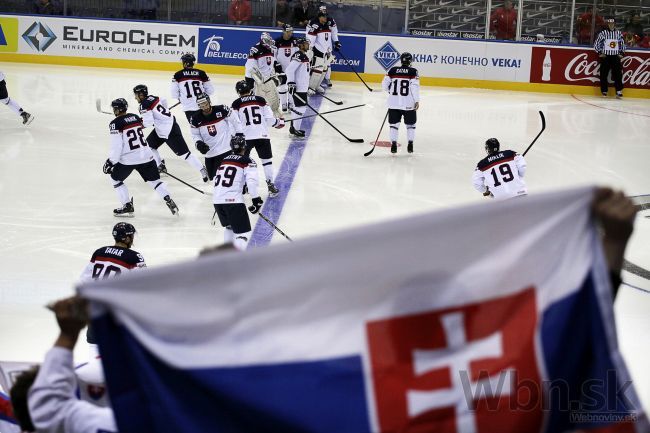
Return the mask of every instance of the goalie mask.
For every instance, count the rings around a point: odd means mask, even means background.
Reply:
[[[261,44],[269,48],[274,46],[275,44],[273,39],[268,32],[263,32],[261,35],[260,40]]]

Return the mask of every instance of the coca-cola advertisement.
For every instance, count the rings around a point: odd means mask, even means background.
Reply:
[[[530,74],[530,83],[537,83],[581,85],[599,87],[600,79],[600,67],[599,56],[593,49],[583,48],[553,47],[533,47]],[[623,67],[623,83],[626,88],[650,89],[650,51],[628,51],[621,62]],[[609,81],[613,83],[610,76]]]

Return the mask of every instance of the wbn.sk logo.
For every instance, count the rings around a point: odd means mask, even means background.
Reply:
[[[45,24],[40,22],[34,22],[22,35],[23,39],[35,50],[39,52],[45,51],[57,38],[53,31]]]
[[[213,35],[203,41],[206,44],[204,53],[204,57],[217,57],[215,53],[219,53],[221,49],[221,45],[219,41],[225,39],[221,36]]]

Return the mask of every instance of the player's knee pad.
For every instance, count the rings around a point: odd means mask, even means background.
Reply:
[[[260,159],[260,160],[262,164],[262,166],[266,166],[272,164],[272,159],[268,158],[270,159]]]
[[[148,184],[155,190],[159,188],[163,183],[163,181],[161,180],[156,180],[152,181],[147,181]]]
[[[406,127],[408,129],[416,129],[416,125],[414,124],[410,124],[412,125],[407,124]]]
[[[114,188],[118,188],[125,184],[122,182],[124,181],[119,181],[112,179],[111,178],[113,185]]]

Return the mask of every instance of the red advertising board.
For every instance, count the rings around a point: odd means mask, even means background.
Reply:
[[[599,58],[593,49],[585,48],[555,47],[533,47],[530,74],[530,83],[537,83],[594,86],[599,86],[600,80],[600,67]],[[628,51],[622,60],[623,70],[623,80],[625,88],[650,89],[650,51]],[[613,83],[610,76],[609,82]]]

